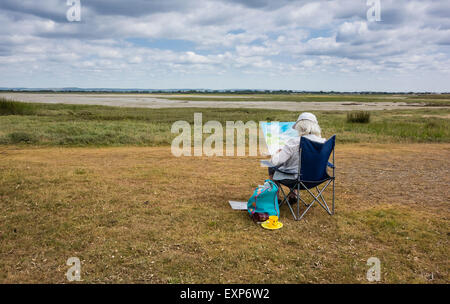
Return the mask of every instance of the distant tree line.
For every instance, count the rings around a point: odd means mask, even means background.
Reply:
[[[88,89],[78,88],[39,89],[17,88],[0,88],[0,92],[19,92],[42,93],[78,93],[82,92],[89,93],[127,93],[164,94],[171,93],[175,94],[179,93],[186,94],[240,94],[238,95],[253,94],[290,95],[296,94],[333,95],[407,95],[418,94],[422,95],[443,94],[450,94],[450,92],[441,93],[431,92],[393,92],[371,91],[350,92],[344,91],[310,91],[288,90],[263,90],[241,89],[212,90],[208,89],[121,89],[99,88]]]

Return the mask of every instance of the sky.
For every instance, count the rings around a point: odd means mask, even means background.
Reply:
[[[411,1],[403,0],[318,0],[314,1],[276,0],[80,0],[80,14],[76,14],[76,0],[0,0],[0,87],[55,88],[69,87],[92,88],[190,89],[249,89],[327,91],[419,91],[450,92],[450,0]]]

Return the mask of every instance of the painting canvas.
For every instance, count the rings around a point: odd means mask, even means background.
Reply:
[[[268,150],[269,154],[272,155],[279,149],[285,145],[289,139],[293,138],[298,137],[297,131],[292,128],[295,123],[293,122],[265,122],[260,124],[265,140]]]

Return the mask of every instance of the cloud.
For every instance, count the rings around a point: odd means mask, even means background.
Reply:
[[[417,80],[430,71],[443,76],[439,86],[445,88],[449,85],[444,82],[450,69],[450,5],[447,1],[381,0],[381,22],[369,22],[366,17],[368,7],[365,0],[316,1],[274,0],[200,0],[196,1],[166,0],[143,1],[81,0],[82,8],[81,22],[67,22],[66,17],[67,6],[65,0],[20,1],[4,0],[0,2],[0,69],[4,75],[14,75],[7,79],[0,78],[0,86],[12,85],[18,81],[17,86],[33,86],[19,81],[37,81],[20,75],[42,72],[48,73],[47,86],[54,86],[53,82],[66,81],[66,86],[84,82],[88,74],[93,72],[91,82],[109,81],[123,87],[137,77],[161,75],[176,87],[180,75],[198,75],[199,79],[212,79],[210,75],[216,75],[230,86],[236,83],[254,83],[243,75],[266,75],[280,78],[279,83],[289,83],[285,79],[300,79],[306,75],[316,75],[319,82],[331,85],[336,74],[362,75],[366,72],[376,73],[395,82],[397,73],[414,73]],[[431,89],[435,84],[425,79]],[[260,83],[273,84],[274,80]]]
[[[67,7],[65,1],[55,0],[40,0],[42,1],[24,0],[19,1],[11,0],[2,0],[0,3],[0,10],[7,12],[10,14],[14,14],[15,18],[22,19],[27,18],[31,15],[45,19],[52,20],[56,22],[66,22],[66,13]]]

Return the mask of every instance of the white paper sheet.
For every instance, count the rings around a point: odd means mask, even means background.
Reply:
[[[229,201],[229,203],[232,209],[235,210],[247,210],[247,202],[235,201]]]

